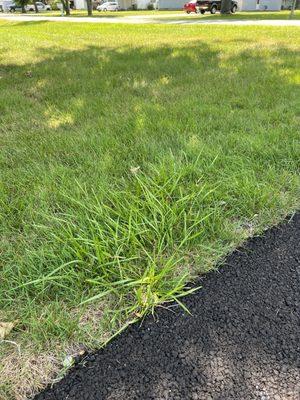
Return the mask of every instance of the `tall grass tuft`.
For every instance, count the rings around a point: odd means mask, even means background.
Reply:
[[[81,195],[79,200],[68,195],[64,196],[69,205],[67,214],[62,212],[48,220],[55,228],[50,230],[54,249],[62,254],[65,261],[42,277],[26,282],[22,286],[34,285],[41,292],[59,289],[71,291],[75,288],[82,288],[80,304],[90,303],[106,296],[112,296],[118,310],[130,316],[141,317],[161,303],[175,300],[184,308],[179,298],[195,290],[184,288],[188,278],[189,247],[203,234],[205,222],[210,215],[204,205],[205,200],[212,191],[193,176],[193,167],[185,166],[177,170],[173,170],[171,174],[158,170],[150,176],[143,173],[134,173],[129,180],[129,184],[126,188],[113,191],[103,197],[94,190],[90,194],[85,187],[80,186]],[[38,228],[46,229],[49,235],[49,225]]]

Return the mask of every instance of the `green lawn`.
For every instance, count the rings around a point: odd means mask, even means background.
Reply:
[[[193,13],[189,15],[180,10],[173,11],[163,10],[151,10],[153,11],[146,10],[130,11],[108,12],[99,12],[95,10],[93,12],[93,18],[108,18],[123,17],[138,16],[142,17],[144,16],[148,18],[153,17],[153,21],[173,20],[182,19],[227,19],[242,20],[246,19],[253,20],[282,20],[289,19],[290,11],[284,10],[285,11],[271,12],[273,11],[265,12],[261,11],[257,12],[239,12],[229,15],[222,15],[218,12],[215,16],[207,12],[203,15]],[[29,12],[25,15],[32,16],[61,16],[61,11],[56,11],[54,10],[50,12],[40,12],[37,14]],[[71,10],[71,17],[87,17],[87,12],[83,10]],[[300,10],[296,10],[293,19],[300,19]],[[16,12],[14,15],[22,14],[20,12]],[[178,15],[182,15],[179,18]]]
[[[162,15],[163,19],[170,20],[175,20],[183,18],[186,19],[214,20],[216,19],[233,20],[288,20],[290,17],[290,11],[282,10],[284,11],[271,12],[273,11],[265,12],[261,11],[249,12],[238,12],[234,14],[222,15],[219,13],[213,15],[208,12],[203,15],[193,13],[189,15],[183,12],[180,18],[175,16],[169,15]],[[300,10],[296,10],[292,19],[295,20],[300,20]]]
[[[299,29],[282,27],[119,25],[41,22],[10,23],[2,21],[0,25],[0,49],[2,56],[0,66],[0,244],[0,321],[19,320],[15,330],[0,346],[0,398],[22,399],[26,391],[39,389],[59,368],[59,363],[66,355],[77,353],[82,346],[97,347],[128,322],[140,317],[162,302],[176,298],[182,303],[185,283],[215,266],[222,257],[248,237],[276,223],[299,206],[299,94],[300,73],[298,52],[300,41]]]
[[[168,15],[177,14],[181,12],[181,10],[174,11],[166,10],[144,10],[128,11],[98,12],[97,10],[93,10],[93,17],[115,17],[136,16],[140,16],[144,15],[149,16],[161,16]],[[46,11],[37,13],[31,12],[27,12],[26,15],[35,16],[61,16],[61,10],[53,10],[51,11]],[[71,10],[71,16],[82,17],[87,17],[87,10]],[[18,11],[12,15],[16,15],[20,14],[22,13]]]

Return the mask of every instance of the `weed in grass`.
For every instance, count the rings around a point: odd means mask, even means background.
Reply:
[[[84,187],[80,187],[83,194],[81,201],[65,196],[70,205],[68,213],[59,214],[49,222],[55,225],[55,229],[49,231],[49,226],[39,227],[51,235],[52,247],[56,252],[63,254],[67,262],[62,264],[47,274],[18,286],[15,290],[33,285],[36,294],[57,293],[66,290],[70,292],[75,281],[74,291],[78,286],[82,286],[82,295],[81,304],[89,303],[108,295],[113,295],[118,309],[128,316],[142,316],[149,311],[153,312],[155,305],[174,300],[184,307],[178,298],[195,290],[184,288],[190,272],[186,268],[187,261],[184,257],[192,246],[193,242],[203,235],[205,221],[210,217],[205,205],[212,190],[207,189],[205,184],[198,185],[199,178],[193,182],[190,176],[193,170],[193,165],[187,165],[177,172],[175,165],[172,174],[164,174],[157,172],[151,177],[141,173],[133,176],[129,181],[127,189],[115,191],[101,200],[93,190],[92,198]],[[186,186],[184,181],[189,181],[190,185]],[[72,202],[75,207],[72,212]]]
[[[155,305],[186,293],[185,283],[197,274],[212,268],[227,253],[248,237],[277,222],[299,205],[299,120],[297,114],[299,106],[297,55],[299,37],[297,28],[145,25],[141,26],[36,23],[0,23],[1,50],[5,55],[0,64],[0,171],[0,321],[21,321],[8,338],[20,346],[22,357],[18,358],[16,345],[1,344],[0,376],[5,377],[0,390],[13,393],[12,398],[22,397],[28,388],[40,388],[69,353],[67,349],[99,346],[137,317],[152,311]],[[46,372],[30,374],[30,366],[44,354],[56,362],[34,363]],[[14,364],[17,374],[7,373]]]

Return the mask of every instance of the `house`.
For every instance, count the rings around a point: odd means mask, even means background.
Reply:
[[[153,2],[150,0],[117,0],[121,9],[127,10],[128,9],[147,9],[149,4]]]
[[[74,0],[74,9],[87,9],[87,5],[85,0]]]
[[[14,2],[13,0],[2,0],[4,1],[0,1],[0,11],[3,12],[9,12],[10,6],[11,6],[15,3]]]
[[[293,4],[293,0],[282,0],[282,9],[289,10],[292,8]],[[297,2],[296,4],[296,9],[297,7]],[[300,7],[300,3],[299,1],[299,5]]]
[[[266,11],[266,10],[271,11],[277,11],[281,10],[282,0],[238,0],[238,6],[240,11],[253,11],[257,10]]]
[[[148,5],[153,2],[150,0],[117,0],[121,10],[134,9],[147,9]],[[87,7],[86,0],[74,0],[74,8],[77,9],[87,9]],[[101,3],[105,2],[106,0],[101,0]],[[108,1],[114,1],[112,0],[107,0]]]
[[[126,0],[116,0],[122,10],[133,9],[147,9],[149,4],[153,4],[154,8],[157,8],[163,10],[182,10],[185,3],[191,0]],[[292,0],[237,0],[238,2],[239,11],[253,11],[260,10],[279,11],[281,8],[283,3]],[[86,0],[74,0],[74,9],[87,9]],[[101,1],[104,2],[105,0]]]
[[[158,0],[158,9],[165,10],[163,9],[170,10],[182,10],[185,3],[186,3],[191,0]]]
[[[238,5],[239,11],[248,11],[265,10],[276,11],[281,10],[282,0],[238,0]],[[158,9],[172,9],[176,10],[183,9],[183,5],[190,0],[158,0]]]

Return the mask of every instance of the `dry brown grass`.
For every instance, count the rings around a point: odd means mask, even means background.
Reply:
[[[0,400],[22,400],[26,399],[44,387],[56,375],[60,368],[58,359],[53,352],[42,352],[44,353],[37,352],[29,345],[19,352],[16,346],[7,343],[4,345],[9,345],[13,346],[13,350],[11,352],[7,352],[5,356],[1,358],[0,369],[0,375],[1,379],[0,386]]]
[[[61,378],[67,370],[67,366],[63,366],[63,361],[68,357],[74,357],[87,351],[92,349],[92,347],[88,348],[79,343],[73,343],[65,347],[63,343],[55,342],[51,342],[48,346],[38,349],[31,343],[19,345],[18,334],[14,340],[5,340],[0,342],[0,400],[26,400],[41,390],[47,385],[55,382]],[[103,317],[103,309],[95,306],[89,306],[79,318],[79,327],[90,336],[90,341],[99,346],[105,342],[109,337],[105,332],[100,334],[99,327]],[[70,318],[78,318],[79,310],[75,308],[70,314]],[[45,351],[45,347],[51,349],[51,351]],[[98,338],[97,342],[95,338]]]

